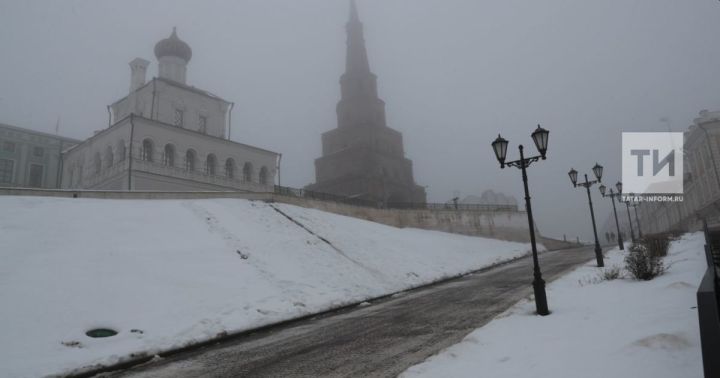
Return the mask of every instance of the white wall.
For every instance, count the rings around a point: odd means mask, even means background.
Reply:
[[[113,114],[113,123],[126,117],[131,113],[172,125],[175,125],[175,109],[183,110],[183,123],[181,127],[194,131],[199,131],[199,120],[201,116],[206,118],[206,129],[205,133],[211,136],[222,138],[226,137],[227,117],[230,104],[218,97],[207,96],[204,91],[170,83],[162,79],[153,79],[138,90],[131,93],[125,98],[111,105]]]
[[[163,124],[140,117],[134,116],[125,119],[89,139],[67,152],[64,157],[63,180],[62,188],[81,189],[130,190],[242,190],[262,192],[272,191],[275,182],[278,154],[273,152],[180,128]],[[196,151],[195,171],[186,171],[185,158],[188,149]],[[165,147],[168,143],[174,147],[175,154],[173,166],[164,165]],[[141,161],[143,141],[151,141],[153,147],[150,161]],[[206,160],[211,153],[216,157],[215,174],[207,174],[206,169]],[[234,163],[233,177],[227,177],[225,167],[227,159],[232,159]],[[245,163],[249,163],[252,168],[249,181],[243,177],[243,168]],[[118,155],[120,143],[126,146],[126,160],[120,161]],[[264,166],[267,173],[265,184],[260,183],[260,172]],[[101,170],[96,172],[95,155],[99,153]],[[109,165],[107,148],[113,151],[113,164]],[[128,169],[132,170],[133,178],[128,181]],[[133,162],[128,161],[132,145]],[[132,144],[130,143],[131,121],[132,125]]]

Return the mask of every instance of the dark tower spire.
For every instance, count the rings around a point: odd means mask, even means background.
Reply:
[[[377,77],[370,70],[363,32],[363,26],[359,18],[356,4],[354,0],[350,0],[350,9],[349,20],[346,25],[347,39],[346,64],[346,72],[340,77],[341,93],[341,99],[337,106],[338,120],[339,126],[366,126],[370,125],[385,126],[384,102],[378,97],[377,88]]]
[[[369,73],[370,71],[367,53],[363,33],[363,26],[359,19],[359,17],[355,0],[351,0],[350,5],[350,13],[349,20],[346,26],[347,32],[347,45],[346,68],[346,73]]]
[[[340,78],[341,98],[336,107],[338,127],[322,134],[323,156],[315,160],[316,172],[316,183],[307,187],[310,190],[369,200],[373,202],[403,202],[424,203],[426,199],[424,188],[415,184],[412,169],[412,162],[404,156],[402,134],[386,125],[385,104],[378,96],[376,75],[371,72],[363,34],[363,25],[360,20],[355,0],[350,0],[349,20],[346,25],[347,38],[346,71]]]
[[[350,0],[350,19],[349,17],[350,22],[359,22],[359,18],[356,4],[355,0]]]

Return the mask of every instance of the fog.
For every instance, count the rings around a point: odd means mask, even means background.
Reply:
[[[415,182],[427,187],[429,202],[442,202],[491,189],[511,194],[522,203],[522,180],[517,168],[500,169],[489,145],[499,132],[510,141],[509,158],[516,158],[519,142],[536,152],[529,135],[538,123],[550,131],[548,159],[533,165],[528,171],[536,221],[543,235],[592,238],[586,193],[571,186],[566,173],[572,167],[587,174],[596,161],[605,166],[605,182],[612,184],[620,179],[620,131],[684,131],[701,109],[720,109],[720,51],[718,47],[720,7],[719,1],[635,0],[578,1],[574,0],[519,1],[501,0],[357,0],[371,66],[378,79],[380,97],[386,101],[388,126],[403,132],[406,156],[414,161]],[[0,122],[53,133],[59,118],[61,135],[82,139],[107,126],[107,105],[128,94],[130,71],[127,63],[138,56],[150,60],[149,77],[158,75],[153,46],[177,25],[179,37],[191,46],[194,55],[188,67],[188,83],[234,102],[232,139],[282,153],[282,185],[298,187],[314,182],[314,159],[321,155],[320,134],[336,126],[335,106],[340,96],[338,80],[345,67],[345,23],[349,14],[347,0],[107,1],[0,1]],[[613,207],[592,188],[599,224],[603,224]]]

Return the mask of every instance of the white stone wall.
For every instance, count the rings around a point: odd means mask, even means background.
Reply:
[[[128,118],[110,128],[106,129],[69,150],[63,156],[62,188],[74,189],[91,188],[114,190],[128,189],[126,186],[114,185],[108,185],[105,181],[118,175],[122,175],[127,167],[130,136],[130,123]],[[96,173],[95,159],[98,154],[101,160],[101,171]],[[109,150],[112,152],[112,164],[108,158]],[[125,157],[121,157],[123,148]],[[118,180],[113,180],[116,184]]]
[[[113,116],[113,123],[126,117],[131,113],[172,125],[176,124],[176,110],[182,111],[183,117],[182,128],[202,132],[199,118],[204,117],[206,124],[204,133],[211,136],[225,138],[228,122],[228,112],[230,104],[228,102],[191,87],[185,87],[180,84],[173,84],[163,79],[157,79],[152,80],[138,90],[131,93],[125,98],[111,105]]]
[[[277,159],[278,155],[273,152],[219,138],[213,138],[183,129],[157,123],[149,120],[135,117],[134,148],[136,156],[140,156],[140,150],[143,140],[152,140],[154,147],[153,161],[162,163],[164,146],[169,143],[174,146],[176,153],[176,167],[182,167],[187,150],[191,149],[196,152],[196,170],[204,170],[208,155],[214,154],[217,160],[216,174],[224,175],[225,162],[229,159],[233,159],[235,163],[235,172],[234,176],[239,178],[242,174],[242,169],[245,163],[252,165],[251,182],[259,183],[260,179],[259,175],[262,168],[266,168],[268,174],[266,182],[272,185],[275,180]]]
[[[63,188],[74,189],[118,190],[240,190],[258,192],[273,192],[277,170],[278,154],[273,152],[157,122],[141,117],[133,116],[122,120],[114,126],[99,133],[65,154],[63,174]],[[185,157],[188,150],[195,151],[194,170],[187,170]],[[165,145],[171,145],[174,152],[173,164],[169,165],[165,157]],[[216,161],[214,173],[207,171],[207,163],[209,155],[214,155]],[[143,154],[143,144],[146,140],[152,144],[152,153]],[[233,175],[228,175],[225,168],[229,158],[233,163]],[[125,160],[120,160],[121,145],[125,146]],[[245,163],[250,167],[247,178],[244,174]],[[265,172],[265,181],[261,183],[261,172]],[[128,178],[129,169],[133,173],[132,178]],[[129,156],[131,149],[133,158],[131,163]],[[130,143],[132,121],[132,143]]]

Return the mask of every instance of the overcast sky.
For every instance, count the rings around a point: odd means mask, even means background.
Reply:
[[[388,125],[403,133],[407,157],[413,160],[416,183],[427,187],[429,201],[445,202],[457,192],[463,196],[491,189],[514,195],[522,202],[522,182],[518,169],[500,170],[489,145],[499,132],[511,142],[509,157],[516,158],[518,142],[535,151],[529,135],[539,122],[551,132],[548,159],[529,168],[530,186],[537,223],[544,235],[592,238],[586,194],[571,187],[566,173],[572,167],[587,174],[596,161],[606,166],[606,183],[619,181],[621,131],[684,131],[701,109],[720,110],[720,2],[713,0],[526,0],[358,0],[372,70],[379,76],[379,94],[387,103]],[[91,0],[62,1],[0,0],[0,122],[53,133],[57,118],[61,119],[61,135],[83,139],[107,125],[106,106],[128,93],[130,71],[127,63],[137,56],[150,60],[149,77],[158,75],[153,46],[177,25],[179,36],[193,48],[187,83],[210,91],[236,104],[233,113],[233,139],[283,153],[282,185],[301,187],[314,181],[314,159],[321,155],[320,134],[336,126],[335,106],[339,98],[339,77],[343,71],[348,0],[323,0],[103,1]],[[598,222],[602,224],[611,210],[610,202],[601,198],[593,187]]]

